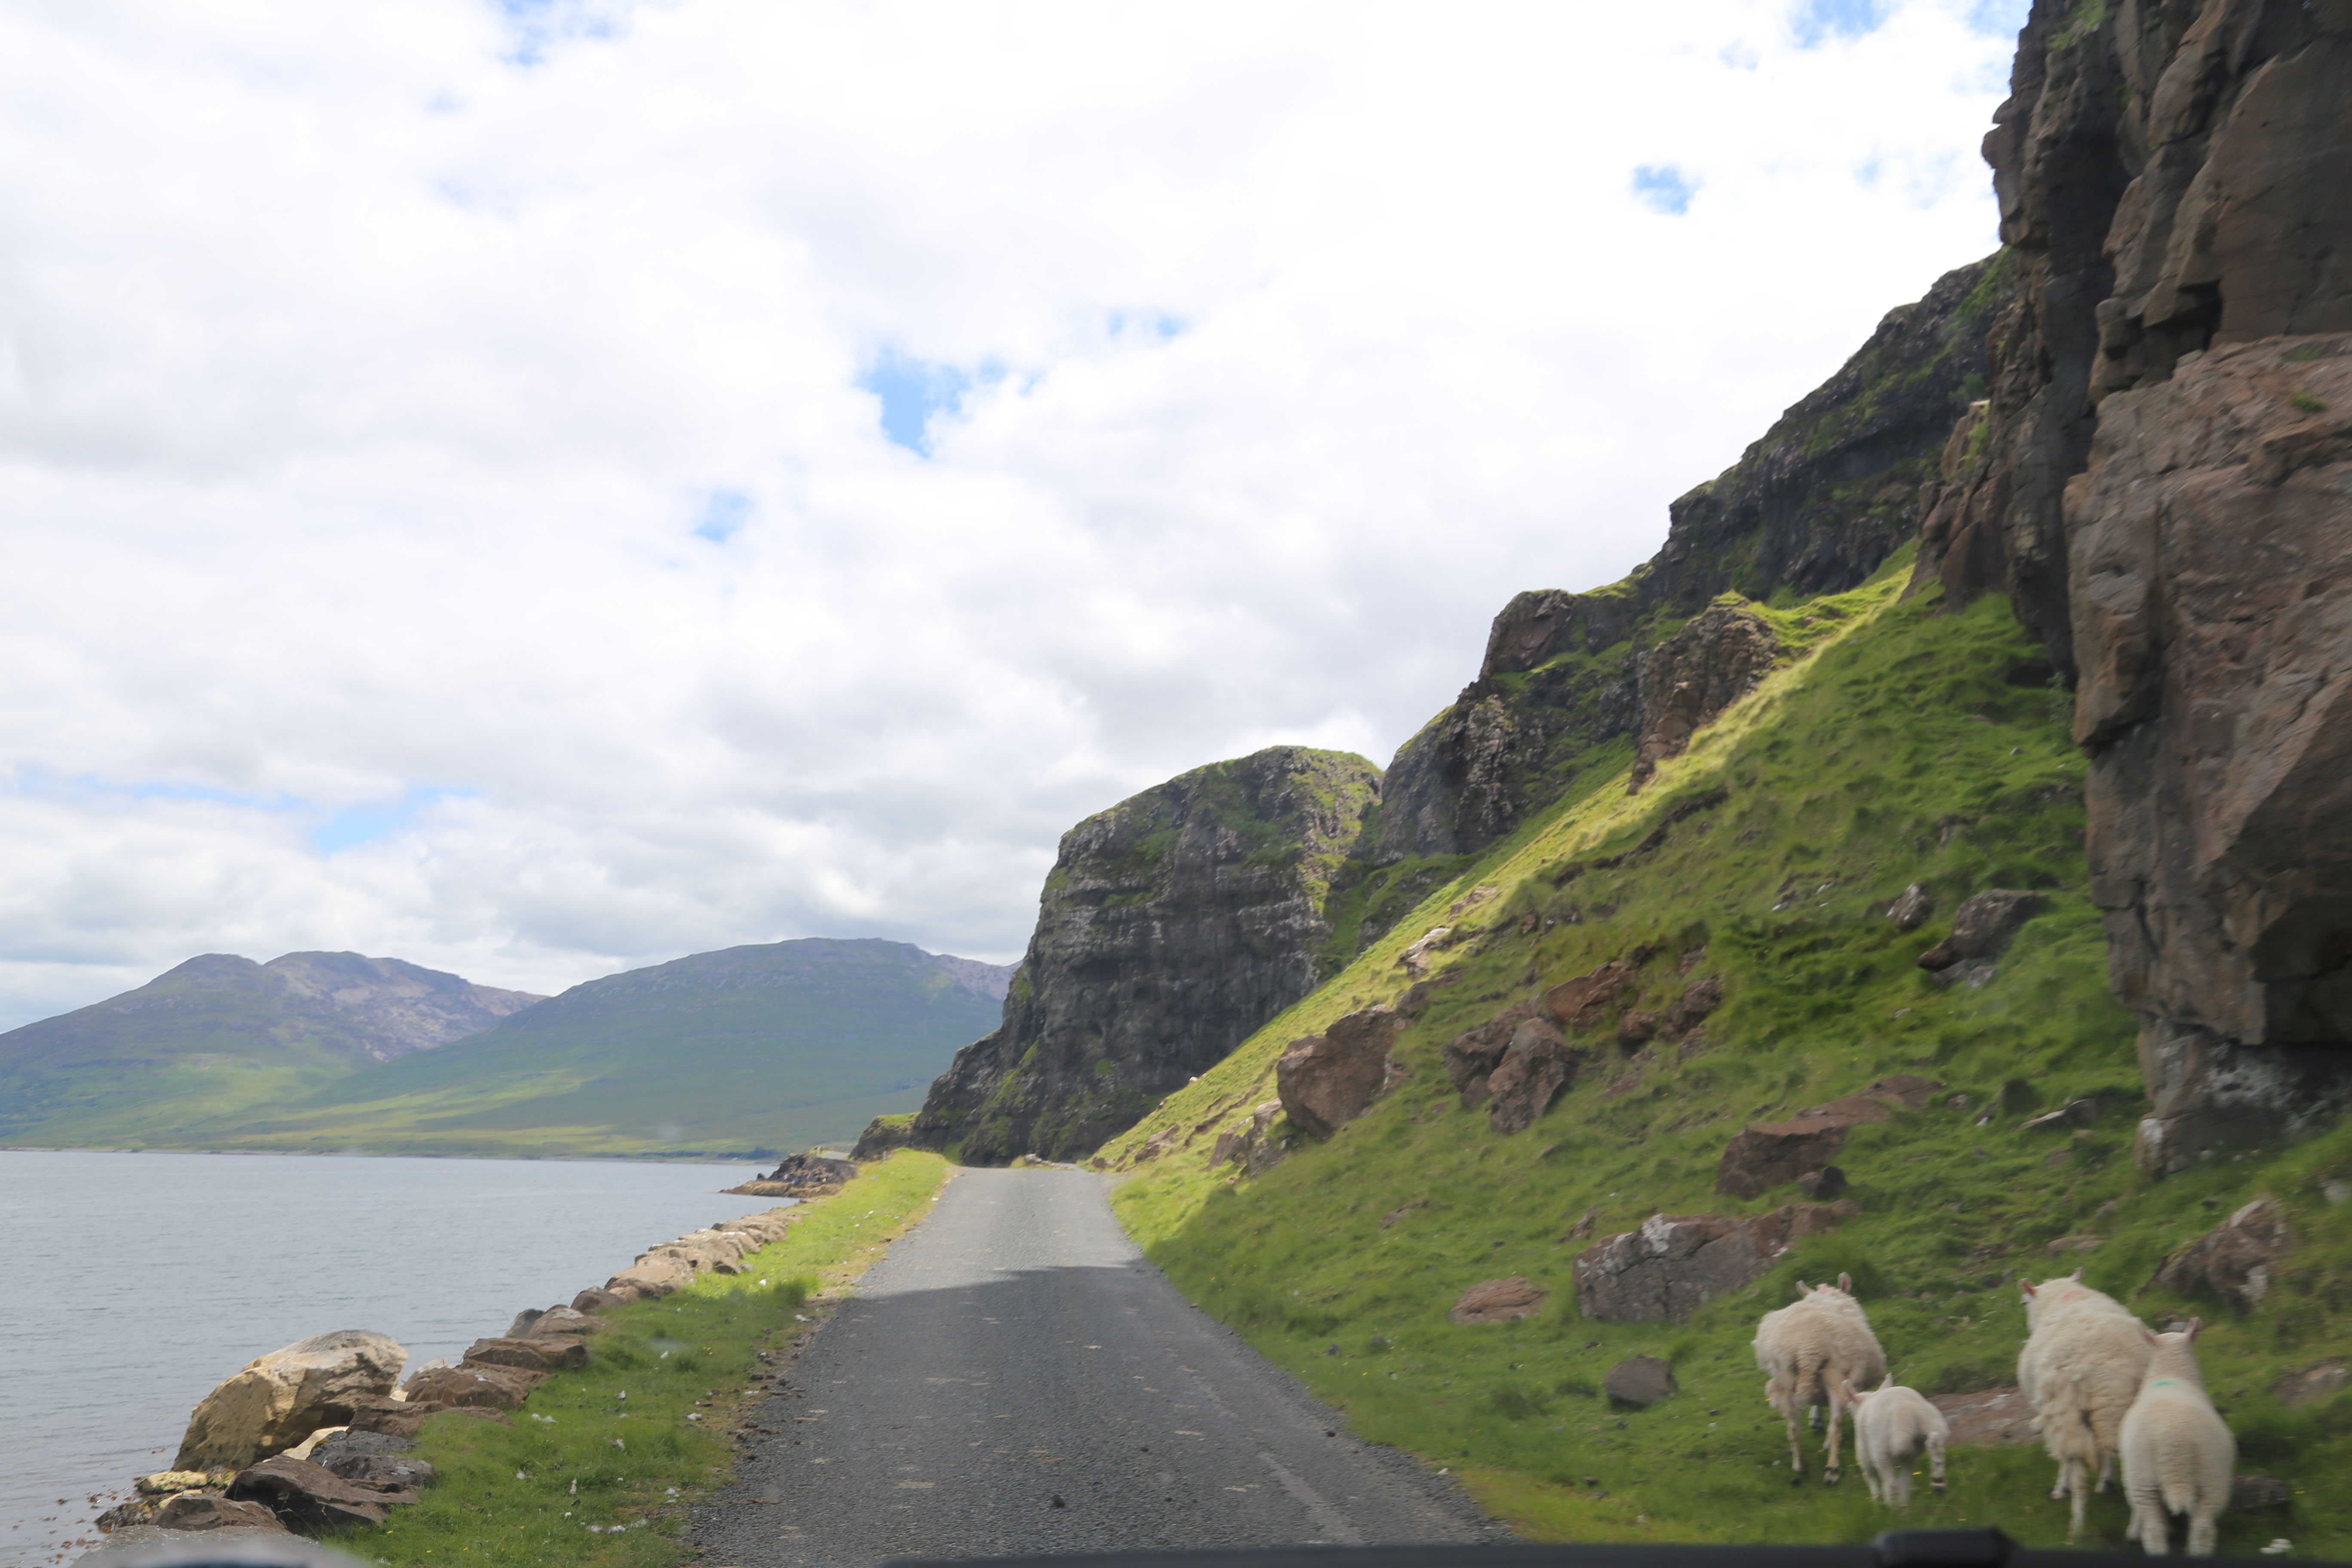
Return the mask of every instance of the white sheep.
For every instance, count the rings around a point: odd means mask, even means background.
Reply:
[[[2030,1335],[2019,1356],[2019,1386],[2035,1411],[2034,1423],[2059,1470],[2052,1499],[2072,1498],[2071,1541],[2084,1532],[2088,1495],[2106,1487],[2118,1450],[2121,1422],[2136,1396],[2150,1353],[2144,1324],[2110,1297],[2082,1284],[2080,1272],[2037,1285],[2021,1279]]]
[[[2169,1513],[2189,1516],[2187,1554],[2210,1557],[2215,1552],[2215,1517],[2230,1502],[2236,1455],[2233,1437],[2206,1394],[2192,1345],[2202,1321],[2192,1319],[2185,1330],[2158,1335],[2142,1329],[2150,1353],[2144,1378],[2120,1427],[2120,1448],[2124,1490],[2134,1518],[2126,1533],[2151,1555],[2168,1552]]]
[[[1893,1384],[1890,1376],[1877,1390],[1861,1390],[1849,1381],[1843,1389],[1848,1405],[1853,1409],[1854,1447],[1874,1498],[1895,1509],[1907,1509],[1911,1500],[1911,1467],[1924,1450],[1931,1459],[1931,1489],[1939,1494],[1946,1490],[1945,1450],[1949,1438],[1949,1425],[1941,1412],[1916,1390]]]
[[[1761,1318],[1754,1343],[1759,1367],[1768,1373],[1766,1398],[1787,1419],[1793,1479],[1801,1482],[1804,1474],[1798,1412],[1826,1405],[1830,1410],[1824,1481],[1833,1484],[1840,1480],[1839,1423],[1848,1405],[1847,1385],[1867,1385],[1885,1377],[1885,1361],[1863,1310],[1851,1294],[1851,1277],[1842,1274],[1837,1284],[1809,1287],[1798,1281],[1799,1300]]]

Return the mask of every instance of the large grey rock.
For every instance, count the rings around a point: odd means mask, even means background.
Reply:
[[[1639,1406],[1654,1405],[1677,1392],[1677,1384],[1671,1363],[1661,1358],[1638,1354],[1620,1361],[1604,1376],[1602,1390],[1608,1399],[1619,1403]]]
[[[1214,1063],[1318,982],[1318,957],[1331,931],[1323,914],[1331,875],[1376,803],[1381,773],[1367,761],[1341,753],[1282,746],[1192,771],[1087,819],[1068,831],[1041,897],[1038,921],[996,1032],[959,1052],[949,1072],[935,1081],[908,1134],[918,1148],[955,1148],[967,1163],[1003,1163],[1026,1153],[1080,1160]]]
[[[415,1492],[400,1484],[350,1479],[316,1464],[278,1456],[239,1472],[226,1490],[231,1502],[259,1503],[291,1529],[308,1534],[363,1524],[382,1524],[390,1508],[415,1501]]]
[[[2005,952],[2020,927],[2047,906],[2045,895],[2022,889],[1990,889],[1969,897],[1955,911],[1952,931],[1946,939],[1920,955],[1916,962],[1919,968],[1937,973],[1938,980],[1948,984],[1969,977],[1972,969],[1998,959]]]
[[[1613,1236],[1587,1249],[1574,1260],[1573,1276],[1580,1311],[1590,1319],[1622,1321],[1680,1321],[1710,1300],[1755,1281],[1799,1239],[1828,1231],[1862,1212],[1852,1200],[1825,1205],[1790,1205],[1761,1215],[1741,1218],[1715,1215],[1654,1215],[1635,1231]]]
[[[349,1424],[354,1401],[391,1391],[405,1363],[408,1352],[387,1335],[349,1329],[314,1336],[257,1359],[209,1394],[193,1414],[173,1468],[184,1470],[243,1466],[297,1445],[319,1428]]]

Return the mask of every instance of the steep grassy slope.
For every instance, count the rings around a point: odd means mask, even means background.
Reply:
[[[302,1149],[484,1154],[722,1153],[761,1157],[821,1142],[851,1140],[874,1114],[910,1110],[957,1048],[995,1024],[1007,972],[890,942],[809,939],[730,949],[585,983],[462,1041],[204,1115],[150,1102],[135,1125],[118,1116],[113,1133],[177,1146]]]
[[[307,1091],[358,1069],[478,1033],[541,1000],[529,994],[484,986],[402,961],[345,952],[295,952],[261,963],[231,954],[201,954],[128,993],[0,1035],[0,1141],[113,1143],[152,1136],[157,1129]]]
[[[1790,1299],[1792,1280],[1853,1271],[1899,1379],[1933,1393],[2010,1383],[2022,1325],[2013,1276],[2040,1279],[2074,1267],[2153,1319],[2192,1305],[2213,1323],[2201,1343],[2210,1383],[2244,1445],[2240,1466],[2295,1481],[2295,1516],[2230,1516],[2221,1550],[2243,1553],[2278,1535],[2317,1555],[2352,1552],[2352,1398],[2285,1413],[2263,1391],[2277,1373],[2342,1347],[2352,1313],[2352,1213],[2320,1197],[2321,1178],[2352,1173],[2352,1133],[2152,1184],[2131,1169],[2128,1140],[2142,1101],[2130,1020],[2106,996],[2098,918],[2084,898],[2079,762],[2037,648],[1997,599],[1954,616],[1894,597],[1908,552],[1856,592],[1772,613],[1780,631],[1815,650],[1746,700],[1636,797],[1606,788],[1534,817],[1341,973],[1102,1152],[1119,1164],[1170,1126],[1180,1142],[1118,1192],[1116,1206],[1146,1249],[1187,1292],[1348,1412],[1363,1433],[1459,1468],[1487,1503],[1537,1535],[1591,1539],[1858,1540],[1890,1522],[1860,1487],[1790,1489],[1780,1421],[1764,1404],[1749,1346],[1757,1316]],[[1682,1324],[1605,1324],[1579,1316],[1570,1280],[1577,1252],[1658,1212],[1757,1214],[1801,1196],[1788,1186],[1745,1202],[1712,1192],[1720,1151],[1742,1124],[1839,1097],[1895,1071],[1939,1080],[1932,1109],[1854,1131],[1840,1159],[1864,1215]],[[1647,1008],[1711,972],[1725,988],[1699,1049],[1625,1058],[1612,1041],[1587,1040],[1605,1057],[1528,1130],[1505,1137],[1456,1100],[1438,1058],[1444,1042],[1509,1004],[1642,945],[1657,948],[1642,970]],[[1360,1120],[1253,1179],[1207,1163],[1213,1138],[1273,1094],[1272,1063],[1288,1040],[1403,990],[1402,947],[1440,922],[1468,937],[1437,958],[1440,988],[1398,1048],[1412,1075]],[[2142,1289],[2158,1259],[2260,1190],[2287,1203],[2301,1242],[2268,1302],[2250,1317]],[[1958,1449],[1950,1494],[1916,1505],[1912,1524],[1996,1522],[2033,1544],[2059,1543],[2065,1524],[2039,1448]],[[1992,886],[2042,889],[2050,900],[1982,988],[1940,988],[1915,965],[1966,894]],[[1445,1312],[1467,1285],[1517,1274],[1551,1289],[1542,1313],[1517,1324],[1454,1326]],[[1649,1410],[1612,1409],[1596,1392],[1607,1368],[1633,1352],[1672,1360],[1683,1391]],[[2095,1092],[2104,1119],[2074,1134],[2022,1131],[2031,1111]],[[1906,935],[1883,911],[1915,879],[1937,893],[1940,917]],[[2092,1515],[2105,1542],[2119,1543],[2125,1511],[2110,1493]],[[2053,1261],[2048,1242],[2091,1233],[2098,1248]]]

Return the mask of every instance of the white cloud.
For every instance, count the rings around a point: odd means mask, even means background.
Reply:
[[[800,934],[882,934],[983,957],[1017,952],[1057,835],[1079,816],[1186,767],[1287,738],[1387,754],[1472,673],[1490,615],[1518,588],[1611,581],[1655,547],[1668,499],[1719,469],[1900,302],[1992,246],[1993,210],[1974,145],[2001,90],[2010,46],[1956,0],[1895,5],[1859,33],[1811,6],[1713,0],[1667,12],[1548,5],[900,5],[697,0],[604,9],[422,0],[394,9],[19,2],[0,11],[0,1025],[95,1000],[197,952],[357,947],[537,990],[696,949]],[[885,437],[874,374],[890,357],[945,370],[923,457]],[[1639,169],[1672,169],[1690,199],[1676,216],[1635,184]]]

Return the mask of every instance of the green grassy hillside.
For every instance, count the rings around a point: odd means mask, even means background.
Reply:
[[[585,983],[460,1041],[385,1063],[291,1081],[266,1098],[189,1107],[154,1100],[115,1108],[90,1137],[90,1122],[41,1121],[16,1134],[20,1142],[135,1142],[180,1146],[485,1154],[721,1153],[762,1157],[819,1142],[852,1140],[874,1114],[911,1110],[956,1049],[996,1026],[1003,971],[888,942],[811,939],[725,950]]]
[[[2080,762],[2039,651],[1997,598],[1948,616],[1929,597],[1899,603],[1905,557],[1857,592],[1770,611],[1784,637],[1810,647],[1630,799],[1620,783],[1552,807],[1444,886],[1345,970],[1102,1152],[1125,1166],[1151,1135],[1175,1126],[1179,1142],[1118,1191],[1115,1205],[1149,1254],[1192,1297],[1347,1412],[1361,1432],[1458,1469],[1486,1503],[1538,1538],[1860,1541],[1892,1523],[1852,1472],[1840,1489],[1789,1485],[1782,1424],[1765,1404],[1750,1346],[1756,1318],[1791,1299],[1792,1281],[1852,1272],[1898,1379],[1932,1394],[2010,1384],[2023,1326],[2014,1277],[2042,1279],[2074,1268],[2150,1319],[2200,1310],[2207,1379],[2242,1442],[2240,1467],[2294,1481],[2294,1514],[2225,1515],[2221,1551],[2240,1554],[2284,1536],[2304,1555],[2352,1553],[2352,1396],[2287,1412],[2264,1391],[2277,1374],[2341,1349],[2352,1326],[2352,1210],[2324,1200],[2321,1181],[2352,1173],[2352,1131],[2157,1184],[2134,1172],[2128,1148],[2142,1100],[2131,1020],[2107,997],[2098,916],[2084,898]],[[1578,1314],[1570,1275],[1578,1251],[1655,1213],[1752,1215],[1802,1198],[1792,1185],[1745,1202],[1712,1192],[1721,1150],[1743,1124],[1840,1097],[1896,1071],[1941,1083],[1930,1109],[1853,1131],[1840,1159],[1864,1215],[1800,1247],[1764,1279],[1676,1324],[1602,1324]],[[1646,945],[1638,1007],[1664,1006],[1695,976],[1717,975],[1725,996],[1695,1047],[1629,1054],[1610,1038],[1581,1041],[1602,1058],[1528,1130],[1506,1137],[1456,1100],[1439,1059],[1444,1043],[1503,1007]],[[1438,923],[1455,927],[1430,1002],[1397,1050],[1412,1073],[1361,1119],[1253,1179],[1207,1163],[1213,1138],[1273,1095],[1273,1062],[1288,1041],[1405,989],[1402,949]],[[2268,1300],[2250,1316],[2144,1289],[2161,1257],[2263,1191],[2285,1202],[2300,1241]],[[1915,1503],[1912,1525],[1996,1523],[2033,1545],[2063,1542],[2065,1520],[2039,1447],[1956,1448],[1950,1493]],[[2049,900],[1982,987],[1941,988],[1915,964],[1968,894],[1993,886],[2042,889]],[[1445,1313],[1466,1286],[1518,1274],[1551,1290],[1539,1316],[1511,1324],[1454,1326]],[[1671,1360],[1682,1392],[1650,1409],[1612,1408],[1596,1391],[1615,1361],[1640,1352]],[[2034,1110],[2098,1094],[2102,1120],[2071,1133],[2023,1130]],[[1911,881],[1936,893],[1938,917],[1906,935],[1884,913]],[[2120,1545],[2126,1510],[2111,1491],[2091,1515],[2104,1543]],[[2102,1244],[2056,1261],[2048,1243],[2086,1234]]]

